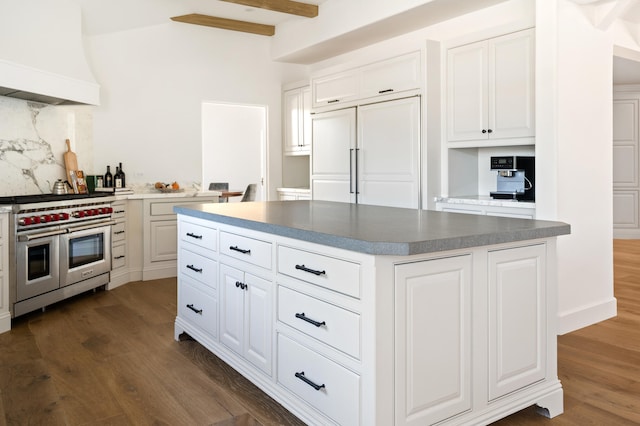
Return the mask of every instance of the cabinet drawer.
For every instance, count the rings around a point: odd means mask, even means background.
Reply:
[[[183,219],[180,224],[180,240],[191,243],[212,251],[217,251],[217,238],[216,229],[193,223]]]
[[[126,216],[126,203],[124,202],[119,202],[115,203],[112,203],[113,212],[112,213],[112,219],[118,219],[125,218]]]
[[[126,266],[126,245],[122,244],[124,245],[120,245],[112,247],[112,270],[113,270]]]
[[[196,280],[208,286],[213,289],[217,289],[218,264],[216,261],[182,248],[180,251],[179,262],[179,268],[178,273],[183,274]]]
[[[360,359],[360,315],[279,285],[278,290],[278,320],[355,358]]]
[[[226,232],[220,232],[220,252],[231,257],[248,262],[267,269],[272,269],[272,262],[271,243]]]
[[[112,226],[112,242],[114,243],[119,241],[123,241],[125,238],[126,232],[125,230],[126,226],[126,222],[120,222],[113,225]]]
[[[278,334],[278,382],[283,386],[337,423],[343,425],[360,425],[360,376],[349,370],[318,354],[283,335]],[[321,388],[316,390],[311,383]],[[310,383],[305,382],[303,378],[310,381]]]
[[[178,297],[178,313],[180,317],[199,327],[217,339],[217,301],[209,288],[202,286],[190,281],[181,275],[179,284]]]
[[[356,263],[330,257],[323,255],[283,246],[278,246],[278,272],[299,279],[345,294],[358,298],[360,297],[360,265]]]

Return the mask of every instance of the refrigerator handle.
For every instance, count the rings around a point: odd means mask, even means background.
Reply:
[[[353,184],[354,181],[353,176],[353,153],[354,149],[352,148],[350,149],[349,150],[349,178],[350,182],[349,191],[352,195],[354,193]]]
[[[359,183],[358,166],[358,153],[360,149],[356,147],[355,152],[355,192],[357,196],[359,193],[359,188],[358,181]]]

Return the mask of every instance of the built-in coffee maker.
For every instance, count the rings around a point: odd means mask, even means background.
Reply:
[[[490,192],[490,196],[495,199],[511,199],[521,201],[535,201],[535,191],[534,187],[535,179],[535,156],[491,156],[491,170],[497,171],[497,180],[496,191]]]

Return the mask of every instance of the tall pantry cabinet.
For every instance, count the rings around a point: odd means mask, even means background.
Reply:
[[[404,98],[368,104],[312,115],[312,138],[311,188],[314,199],[409,208],[418,208],[420,200],[420,152],[420,96]]]

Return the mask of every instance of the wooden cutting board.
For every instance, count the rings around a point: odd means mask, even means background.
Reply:
[[[70,140],[66,139],[67,152],[65,152],[63,157],[66,169],[66,175],[65,180],[70,180],[70,171],[77,171],[78,167],[76,154],[71,150],[70,145]]]

